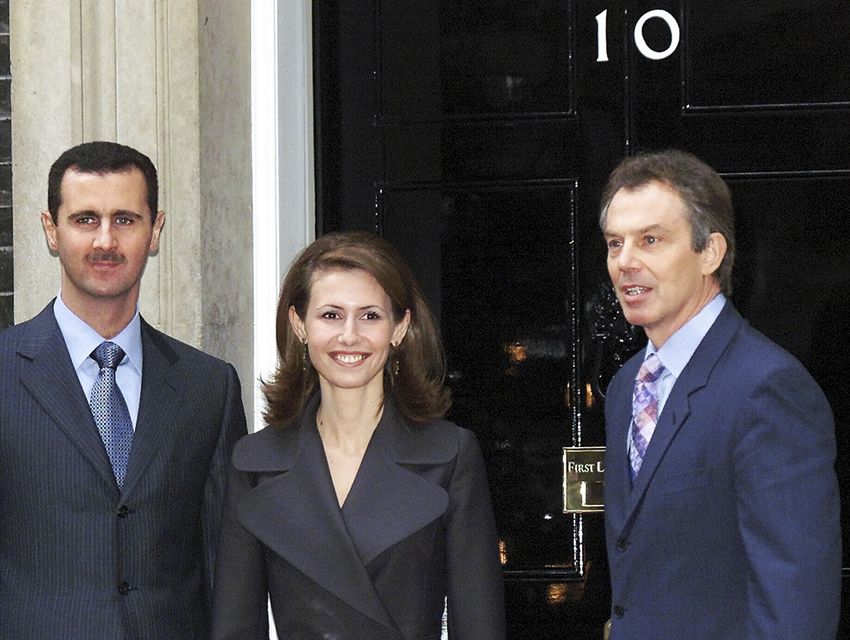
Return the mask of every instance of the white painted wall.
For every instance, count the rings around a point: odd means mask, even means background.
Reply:
[[[313,159],[312,26],[311,3],[307,0],[252,0],[251,69],[253,206],[254,394],[253,430],[261,429],[264,402],[258,381],[273,372],[277,361],[275,338],[276,305],[281,281],[295,255],[315,237],[315,209]],[[271,638],[277,640],[272,617],[269,610]]]
[[[295,255],[315,237],[315,212],[313,159],[312,26],[311,3],[306,0],[275,2],[271,0],[252,0],[252,137],[254,260],[253,282],[254,296],[254,381],[273,373],[276,364],[275,325],[277,297],[282,279]],[[264,402],[258,383],[255,388],[254,430],[261,428]]]

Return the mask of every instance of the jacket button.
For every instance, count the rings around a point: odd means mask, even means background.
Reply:
[[[118,517],[122,518],[126,518],[127,517],[129,513],[129,509],[127,505],[121,504],[117,510],[117,513]]]
[[[615,605],[613,608],[613,613],[616,618],[621,618],[624,616],[625,610],[621,605]]]
[[[620,551],[624,551],[628,548],[628,543],[626,538],[619,538],[616,544],[616,548]]]
[[[118,586],[118,590],[119,594],[123,595],[127,595],[129,593],[130,589],[130,585],[126,582],[121,582]]]

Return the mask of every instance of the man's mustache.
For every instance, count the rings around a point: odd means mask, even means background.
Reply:
[[[100,252],[96,253],[90,254],[89,259],[90,262],[107,262],[120,263],[124,262],[125,258],[121,255],[116,253],[106,253]]]

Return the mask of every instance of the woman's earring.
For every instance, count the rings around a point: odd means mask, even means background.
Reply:
[[[306,374],[308,370],[308,361],[309,357],[306,337],[301,339],[303,348],[302,351],[302,371]]]
[[[399,375],[400,365],[398,353],[398,344],[392,344],[392,351],[391,355],[392,359],[391,368],[392,377],[393,379]]]

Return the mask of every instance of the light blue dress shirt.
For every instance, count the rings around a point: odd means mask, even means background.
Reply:
[[[676,381],[686,366],[701,342],[720,314],[726,302],[726,297],[719,293],[692,318],[679,329],[658,349],[649,340],[644,355],[644,360],[655,352],[665,369],[657,383],[658,413],[659,417]],[[627,436],[627,448],[632,448],[631,429]],[[648,440],[653,433],[648,433]]]
[[[71,311],[62,300],[60,292],[55,301],[53,311],[67,347],[81,386],[86,398],[90,398],[91,392],[99,372],[99,366],[90,356],[94,349],[106,339]],[[109,341],[119,345],[126,354],[116,370],[116,382],[124,397],[133,426],[135,431],[141,393],[142,347],[139,312],[137,308],[134,316],[124,329]]]

